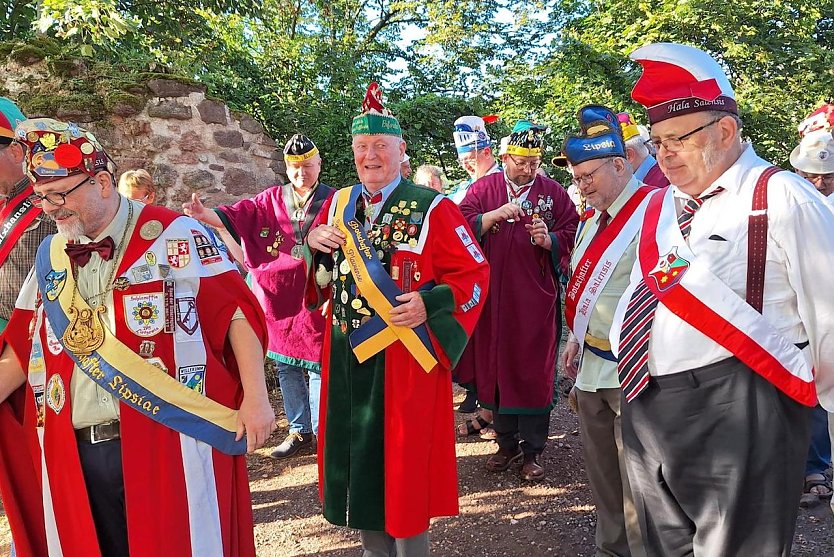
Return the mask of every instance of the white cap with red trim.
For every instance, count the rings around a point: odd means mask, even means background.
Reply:
[[[737,106],[733,89],[723,70],[716,60],[704,51],[691,46],[673,43],[654,43],[639,48],[630,54],[630,58],[641,64],[644,69],[632,92],[632,99],[646,107],[651,124],[667,119],[696,112],[717,110],[737,114]]]

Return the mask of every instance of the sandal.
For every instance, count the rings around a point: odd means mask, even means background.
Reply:
[[[484,427],[479,430],[480,434],[479,435],[481,439],[488,440],[496,440],[498,436],[494,428],[490,426],[491,427]]]
[[[472,419],[467,420],[459,425],[457,429],[458,436],[466,436],[473,435],[480,432],[492,424],[485,420],[479,415]]]
[[[802,496],[800,502],[800,507],[810,507],[815,505],[822,500],[831,498],[833,493],[831,480],[826,477],[825,474],[818,473],[806,476]]]

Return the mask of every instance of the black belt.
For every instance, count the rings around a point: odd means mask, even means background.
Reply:
[[[93,444],[97,444],[103,442],[115,440],[120,438],[120,423],[118,419],[104,424],[99,424],[75,430],[75,435],[78,442]]]

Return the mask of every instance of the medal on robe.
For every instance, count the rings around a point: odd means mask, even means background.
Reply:
[[[101,320],[101,315],[106,311],[103,306],[79,310],[73,306],[69,306],[68,313],[70,323],[62,337],[62,342],[66,349],[77,355],[88,355],[99,348],[104,343],[104,329]]]
[[[296,244],[292,247],[291,251],[291,255],[294,259],[298,260],[302,260],[303,258],[303,244]]]

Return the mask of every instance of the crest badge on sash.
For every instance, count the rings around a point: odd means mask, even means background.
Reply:
[[[67,270],[61,271],[52,270],[45,276],[45,295],[49,301],[55,301],[62,291],[67,275]]]
[[[170,266],[174,268],[184,268],[191,260],[189,240],[181,239],[169,239],[166,241],[167,251],[167,259]]]
[[[190,336],[196,332],[199,324],[197,314],[196,305],[196,301],[194,297],[184,297],[176,299],[176,320],[179,327]]]
[[[123,299],[126,323],[131,331],[139,337],[151,337],[161,333],[164,327],[164,293],[155,293],[127,295]]]
[[[66,399],[65,387],[62,378],[57,374],[53,374],[47,382],[46,391],[46,403],[57,415],[63,409]]]
[[[657,265],[647,274],[655,280],[658,290],[663,291],[667,290],[679,282],[689,267],[690,262],[680,257],[677,253],[677,248],[673,247],[669,253],[660,257]]]
[[[187,387],[201,394],[204,394],[205,365],[193,365],[189,366],[179,367],[177,371],[178,380]]]

